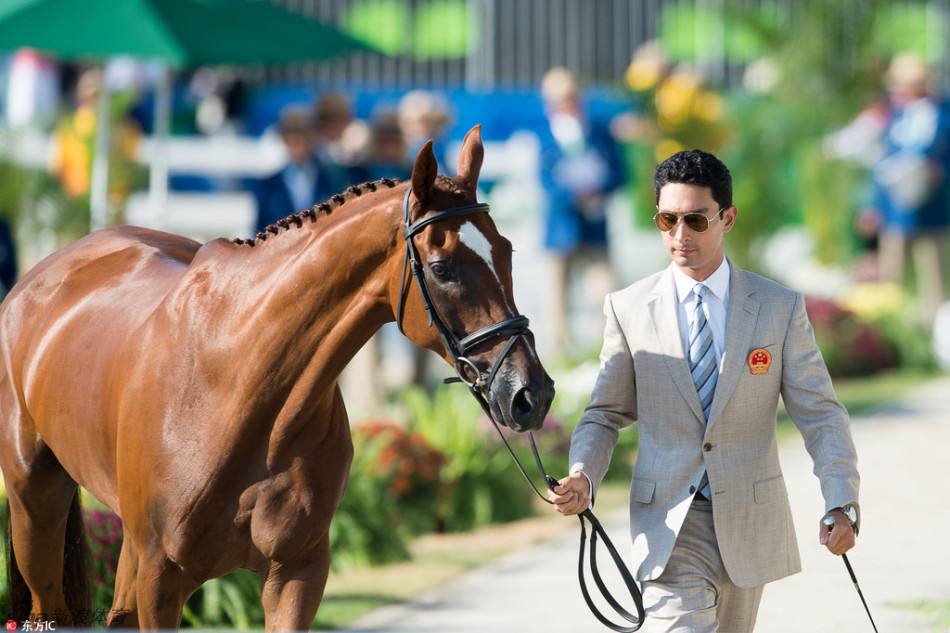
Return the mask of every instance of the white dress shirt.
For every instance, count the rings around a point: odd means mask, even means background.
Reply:
[[[673,274],[678,304],[678,316],[684,359],[689,345],[689,331],[691,316],[694,312],[697,296],[694,289],[697,284],[701,283],[709,289],[702,307],[711,330],[718,368],[722,371],[725,337],[726,319],[729,303],[730,267],[727,259],[723,258],[721,265],[704,281],[698,282],[689,277],[674,265]]]

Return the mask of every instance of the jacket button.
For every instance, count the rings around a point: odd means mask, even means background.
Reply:
[[[694,494],[696,491],[696,487],[691,485],[689,489],[689,494]]]
[[[704,451],[708,452],[712,450],[713,446],[711,443],[708,442],[703,445],[703,447]]]

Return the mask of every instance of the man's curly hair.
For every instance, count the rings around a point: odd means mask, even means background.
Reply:
[[[732,179],[728,168],[715,156],[701,150],[696,149],[678,152],[672,155],[657,166],[654,178],[654,187],[656,200],[658,204],[661,188],[668,183],[677,183],[709,187],[713,198],[723,209],[732,206]]]

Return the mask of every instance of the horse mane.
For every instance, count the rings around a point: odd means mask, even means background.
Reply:
[[[332,211],[349,201],[369,192],[375,192],[381,187],[393,188],[402,182],[398,179],[382,178],[374,181],[370,181],[348,187],[344,192],[331,196],[328,200],[313,205],[308,209],[292,213],[273,224],[267,226],[250,239],[236,238],[231,240],[233,244],[253,246],[259,241],[265,241],[269,236],[278,234],[281,229],[289,229],[293,227],[302,227],[305,221],[315,222],[319,214],[330,215]],[[451,178],[440,174],[436,179],[436,185],[444,191],[452,195],[462,197],[468,195],[468,191]]]
[[[292,213],[274,223],[267,226],[250,239],[236,238],[230,241],[235,244],[253,246],[259,241],[265,241],[269,236],[278,234],[281,229],[289,229],[293,226],[302,227],[305,221],[315,222],[319,214],[330,215],[332,211],[349,201],[369,192],[375,192],[381,187],[393,188],[399,184],[399,179],[383,178],[378,180],[365,182],[361,184],[348,187],[344,192],[333,195],[327,200],[313,205],[307,209]]]

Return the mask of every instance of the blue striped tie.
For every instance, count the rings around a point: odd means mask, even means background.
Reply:
[[[689,346],[688,355],[690,372],[699,397],[705,420],[708,423],[718,376],[718,367],[711,329],[703,309],[703,300],[708,288],[702,284],[696,284],[693,291],[696,296],[696,300],[693,318],[689,330]],[[700,490],[707,499],[711,499],[711,493],[706,473],[704,473],[700,486]]]

